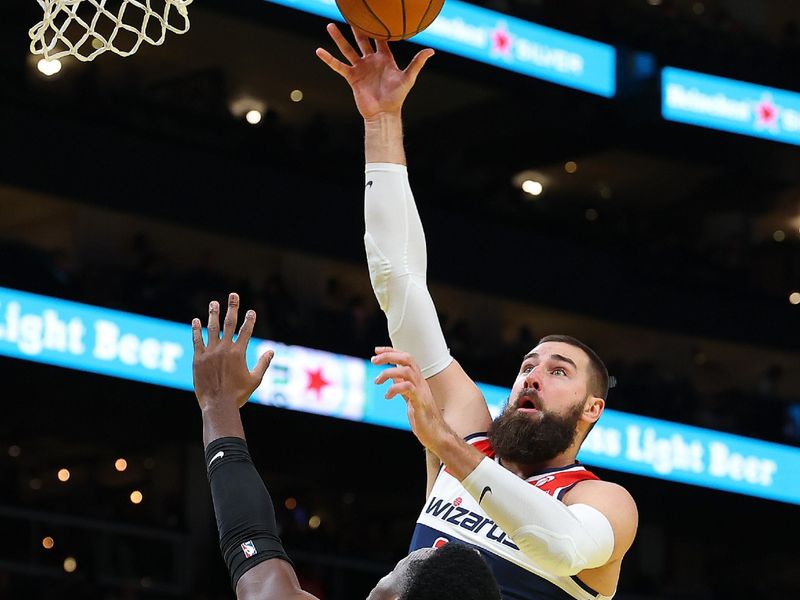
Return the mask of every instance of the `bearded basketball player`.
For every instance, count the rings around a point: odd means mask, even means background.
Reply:
[[[600,479],[575,460],[581,444],[603,412],[608,391],[608,373],[600,357],[584,343],[565,335],[546,336],[522,358],[506,408],[493,422],[479,388],[450,355],[426,283],[427,260],[424,233],[409,184],[403,142],[401,107],[433,50],[421,50],[404,70],[399,69],[386,41],[373,42],[354,30],[357,50],[332,23],[327,29],[343,60],[320,48],[317,57],[348,82],[365,126],[366,180],[365,190],[366,250],[371,281],[377,299],[387,318],[393,348],[376,348],[373,364],[389,365],[376,382],[392,381],[387,397],[401,396],[406,400],[412,430],[428,451],[428,498],[416,524],[410,550],[456,543],[477,549],[492,569],[505,600],[559,599],[600,600],[614,597],[623,559],[634,539],[638,523],[637,507],[626,489]],[[548,256],[532,256],[520,266],[520,278],[548,267]]]

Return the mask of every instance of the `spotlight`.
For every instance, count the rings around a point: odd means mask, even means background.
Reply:
[[[248,123],[252,125],[256,125],[261,122],[262,118],[262,114],[259,110],[251,109],[245,114],[245,118]]]
[[[294,89],[296,90],[292,90],[290,94],[290,98],[293,102],[297,103],[303,100],[304,95],[302,91],[298,89]]]
[[[63,566],[64,572],[70,573],[74,572],[77,568],[77,560],[73,557],[70,556],[64,559]]]
[[[533,196],[539,196],[543,191],[543,186],[541,182],[533,180],[528,179],[523,182],[521,187],[523,191]]]
[[[309,520],[308,524],[310,528],[315,530],[316,529],[321,525],[321,519],[320,517],[316,515],[312,515]]]
[[[69,470],[65,468],[63,468],[58,471],[57,476],[60,482],[67,482],[70,478],[71,475]]]
[[[120,458],[116,460],[114,464],[115,468],[118,472],[124,472],[127,468],[128,465],[126,460],[124,458]]]
[[[574,161],[567,161],[564,166],[564,169],[568,174],[572,174],[576,172],[578,167],[576,162]]]
[[[62,65],[61,61],[58,59],[47,60],[49,59],[41,58],[37,64],[37,68],[41,73],[47,77],[51,77],[61,71]]]
[[[779,242],[785,241],[786,235],[784,231],[779,229],[779,230],[774,231],[773,236],[774,241]]]
[[[54,540],[52,537],[48,536],[44,538],[43,537],[42,544],[43,548],[47,550],[51,550],[54,546]]]
[[[792,292],[789,296],[789,302],[794,305],[796,305],[800,304],[800,292],[794,291],[796,292]]]
[[[294,510],[297,506],[297,502],[295,498],[291,497],[290,497],[285,500],[284,506],[289,510]]]
[[[136,490],[135,490],[131,492],[130,496],[130,500],[132,503],[137,505],[141,503],[143,499],[143,495],[140,491]]]
[[[13,458],[16,458],[20,456],[21,452],[21,448],[17,445],[11,445],[8,449],[8,455]]]

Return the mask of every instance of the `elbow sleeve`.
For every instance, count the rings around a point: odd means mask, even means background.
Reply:
[[[606,564],[612,555],[614,544],[614,534],[610,523],[603,513],[586,504],[567,505],[518,477],[489,458],[484,458],[475,470],[463,480],[462,485],[477,500],[488,515],[506,532],[525,555],[534,563],[552,574],[561,576],[574,575],[585,569],[598,567]],[[487,487],[492,493],[485,493]]]
[[[424,376],[428,378],[442,371],[452,362],[426,282],[427,258],[424,232],[409,184],[406,166],[386,163],[369,163],[366,168],[365,205],[365,246],[371,283],[380,307],[387,316],[389,332],[394,347],[409,353],[417,360]]]

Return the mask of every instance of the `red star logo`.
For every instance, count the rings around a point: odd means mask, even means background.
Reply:
[[[498,25],[492,33],[492,51],[506,56],[510,54],[512,39],[508,32],[503,25]]]
[[[757,118],[758,125],[766,127],[771,127],[777,124],[778,109],[769,96],[764,96],[756,106]]]
[[[322,369],[321,367],[314,370],[310,370],[306,369],[308,377],[308,381],[306,391],[313,391],[317,396],[317,401],[320,401],[323,388],[331,384],[322,374]]]

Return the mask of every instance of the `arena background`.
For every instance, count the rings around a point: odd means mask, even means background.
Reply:
[[[542,334],[569,333],[586,340],[603,355],[618,383],[609,398],[609,408],[797,447],[800,437],[800,288],[800,153],[795,145],[665,121],[661,116],[661,67],[672,66],[800,93],[800,11],[795,1],[498,0],[477,5],[615,46],[618,86],[610,99],[440,52],[429,62],[406,106],[406,140],[412,183],[427,232],[430,282],[452,352],[481,382],[508,387],[520,358]],[[313,56],[316,46],[328,46],[323,18],[267,2],[208,0],[191,5],[192,30],[126,59],[109,54],[87,64],[64,60],[60,73],[46,78],[28,51],[27,31],[40,17],[33,1],[7,3],[0,19],[0,286],[185,323],[232,289],[259,312],[258,337],[364,358],[388,337],[369,286],[362,245],[363,134],[348,88]],[[3,406],[0,429],[0,598],[232,598],[219,552],[203,464],[198,410],[191,392],[2,356]],[[275,499],[284,540],[307,589],[325,600],[363,599],[375,581],[402,557],[424,497],[424,455],[410,432],[279,408],[248,404],[242,412],[254,458]],[[623,567],[618,599],[800,598],[798,505],[598,468],[599,474],[630,489],[642,516],[638,537]],[[537,198],[519,189],[526,177],[544,184]],[[393,46],[402,64],[419,48],[404,42]],[[249,126],[242,116],[250,108],[263,112],[261,123]]]

